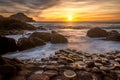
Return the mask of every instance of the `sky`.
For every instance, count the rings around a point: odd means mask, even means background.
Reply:
[[[13,14],[20,12],[24,13],[30,17],[31,17],[37,21],[120,21],[120,0],[0,0],[0,15],[6,16],[7,17]]]

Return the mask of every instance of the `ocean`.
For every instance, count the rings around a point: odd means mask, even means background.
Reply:
[[[120,23],[81,23],[83,22],[72,23],[68,22],[70,23],[50,22],[31,22],[33,23],[28,23],[34,25],[36,27],[42,27],[48,29],[46,30],[36,30],[36,31],[43,32],[50,32],[52,30],[56,31],[61,34],[68,38],[69,42],[68,44],[55,44],[47,43],[46,45],[42,46],[38,46],[34,48],[27,50],[19,52],[9,53],[2,55],[10,58],[27,59],[36,60],[40,60],[42,58],[51,56],[55,53],[54,52],[60,49],[70,48],[73,49],[79,50],[79,51],[92,53],[103,54],[107,52],[116,51],[116,50],[120,51],[120,42],[112,41],[107,41],[103,40],[100,38],[90,38],[86,36],[87,31],[91,28],[96,27],[100,27],[108,31],[115,30],[119,31],[120,33]],[[7,37],[13,38],[17,40],[21,37],[23,36],[21,35],[7,35]],[[35,32],[35,31],[23,31],[25,32],[24,36],[27,37],[32,33]]]

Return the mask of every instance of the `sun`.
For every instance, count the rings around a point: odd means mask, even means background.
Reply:
[[[70,14],[68,17],[68,21],[72,21],[73,19],[73,18]]]

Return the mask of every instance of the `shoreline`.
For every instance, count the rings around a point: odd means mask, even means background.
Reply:
[[[25,67],[15,78],[10,80],[119,80],[120,78],[120,52],[118,51],[113,52],[104,54],[93,54],[81,52],[73,49],[62,49],[55,52],[55,55],[46,58],[42,58],[39,62],[35,63],[27,63],[29,62],[24,63]]]

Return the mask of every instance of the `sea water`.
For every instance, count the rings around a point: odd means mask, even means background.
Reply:
[[[86,36],[87,31],[91,28],[96,27],[100,27],[107,30],[107,31],[116,30],[120,32],[120,23],[57,23],[53,22],[51,23],[39,22],[35,23],[36,22],[32,23],[28,23],[40,28],[41,26],[47,29],[48,30],[43,30],[29,31],[25,31],[24,37],[28,37],[31,33],[39,31],[40,32],[51,32],[49,31],[54,30],[63,35],[68,39],[69,43],[67,44],[55,44],[47,43],[46,45],[42,46],[38,46],[34,48],[19,52],[9,53],[2,55],[10,58],[27,59],[40,60],[41,58],[48,57],[54,54],[54,52],[60,49],[70,48],[73,49],[79,50],[79,51],[92,53],[103,54],[107,52],[115,51],[116,50],[120,51],[120,42],[112,41],[107,41],[103,40],[100,38],[90,38]],[[7,37],[13,38],[17,40],[22,37],[24,36],[22,35],[7,35]]]

